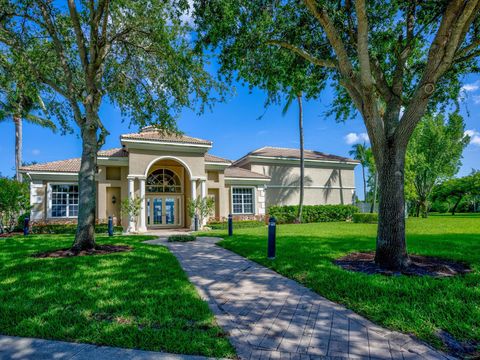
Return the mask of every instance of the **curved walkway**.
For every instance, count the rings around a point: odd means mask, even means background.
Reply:
[[[183,243],[169,243],[164,239],[152,240],[147,243],[167,246],[177,258],[201,296],[208,302],[215,315],[220,326],[229,333],[230,339],[242,359],[362,359],[452,359],[452,358],[407,335],[385,329],[371,322],[340,305],[329,301],[292,280],[234,253],[215,245],[219,238],[205,238],[193,242]]]
[[[183,355],[132,349],[128,349],[104,346],[100,346],[88,344],[39,339],[0,335],[0,359],[3,360],[93,360],[117,360],[121,359],[136,360],[208,360],[208,358],[201,356]]]

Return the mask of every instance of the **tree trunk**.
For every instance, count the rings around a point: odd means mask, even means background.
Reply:
[[[404,188],[404,175],[405,155],[406,149],[400,149],[397,145],[387,143],[383,152],[383,163],[378,167],[379,177],[379,216],[375,262],[382,268],[396,270],[400,270],[408,266],[409,260],[406,248],[405,233],[405,211]]]
[[[452,215],[455,215],[456,210],[458,206],[459,205],[461,200],[462,200],[463,196],[462,197],[461,195],[455,204],[452,209]]]
[[[300,224],[302,221],[302,215],[304,196],[304,143],[303,120],[303,113],[302,98],[302,94],[297,94],[297,98],[299,109],[299,126],[300,148],[300,186],[299,207],[297,220]]]
[[[96,126],[88,126],[92,123],[87,120],[87,124],[83,126],[81,131],[82,141],[82,152],[81,165],[79,175],[79,205],[77,230],[72,250],[76,252],[83,250],[92,250],[95,246],[95,224],[96,202],[96,184],[95,180],[98,144],[97,143],[97,130]]]
[[[15,125],[15,160],[16,176],[16,180],[21,182],[22,180],[22,175],[19,171],[19,170],[22,165],[22,139],[23,135],[22,130],[22,119],[20,116],[16,115],[12,117]]]
[[[375,210],[376,200],[377,196],[378,184],[378,172],[375,172],[374,179],[374,189],[372,202],[371,206],[370,213],[373,213]]]
[[[428,203],[426,198],[424,197],[420,197],[419,204],[420,211],[422,218],[427,218],[428,216]]]

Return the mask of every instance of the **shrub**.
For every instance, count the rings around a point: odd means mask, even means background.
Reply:
[[[30,232],[33,234],[76,234],[77,224],[60,224],[38,223],[34,223],[31,227]],[[108,224],[96,224],[95,227],[95,233],[108,233]],[[124,229],[120,226],[114,226],[114,233],[121,233]]]
[[[168,242],[187,242],[194,241],[196,240],[196,236],[192,235],[184,234],[181,234],[177,235],[172,235],[167,238]]]
[[[356,223],[378,223],[378,214],[376,213],[356,213],[354,214],[353,215],[353,222]]]
[[[302,217],[302,222],[306,223],[321,222],[344,221],[351,220],[353,215],[358,212],[358,208],[352,205],[308,205],[303,206]],[[275,217],[278,223],[293,223],[296,221],[298,212],[298,206],[289,205],[291,206],[271,206],[269,209],[269,215]]]
[[[20,214],[29,210],[30,208],[30,199],[29,184],[4,177],[0,177],[0,233],[9,232],[13,231],[17,225],[17,221]]]
[[[233,226],[235,229],[250,228],[265,226],[265,224],[263,221],[255,220],[235,220],[234,218],[233,222]],[[207,224],[208,228],[209,227],[213,230],[224,230],[228,228],[228,222],[226,221],[209,221]]]

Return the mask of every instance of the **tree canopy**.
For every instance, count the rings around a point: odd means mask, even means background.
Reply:
[[[266,0],[219,0],[215,1],[198,1],[195,12],[201,41],[211,47],[220,49],[221,70],[229,80],[235,75],[253,85],[267,83],[274,71],[289,73],[281,57],[294,55],[308,62],[309,73],[322,75],[305,77],[305,81],[316,84],[319,89],[329,79],[337,92],[330,111],[339,120],[344,120],[359,113],[363,118],[371,143],[379,178],[379,221],[375,261],[382,267],[401,270],[409,264],[405,238],[405,211],[404,180],[406,148],[413,131],[423,116],[457,101],[461,85],[460,79],[463,74],[479,71],[480,40],[478,36],[480,27],[480,0],[464,1],[379,1],[288,0],[284,1]]]

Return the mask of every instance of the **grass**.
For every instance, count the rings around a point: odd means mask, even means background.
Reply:
[[[466,262],[471,265],[473,272],[464,276],[440,279],[423,277],[368,275],[346,271],[333,264],[333,260],[350,252],[375,250],[376,224],[326,223],[291,225],[278,225],[277,230],[277,258],[269,261],[266,256],[267,246],[267,227],[236,230],[231,238],[227,237],[225,231],[211,231],[208,236],[215,234],[226,238],[220,245],[272,269],[303,284],[329,299],[341,303],[381,325],[407,333],[412,333],[438,347],[442,344],[435,335],[436,329],[444,329],[461,341],[470,340],[480,342],[480,216],[461,214],[457,216],[441,215],[423,219],[412,218],[407,220],[407,242],[410,253],[435,256]]]
[[[216,357],[234,357],[235,352],[222,331],[216,324],[213,315],[205,302],[201,300],[175,258],[165,247],[142,244],[149,237],[135,236],[96,237],[99,244],[110,243],[130,245],[134,248],[131,252],[67,258],[52,258],[40,259],[30,257],[33,253],[69,247],[72,242],[72,235],[36,235],[26,237],[0,238],[0,334],[44,338],[185,354],[195,354]]]

